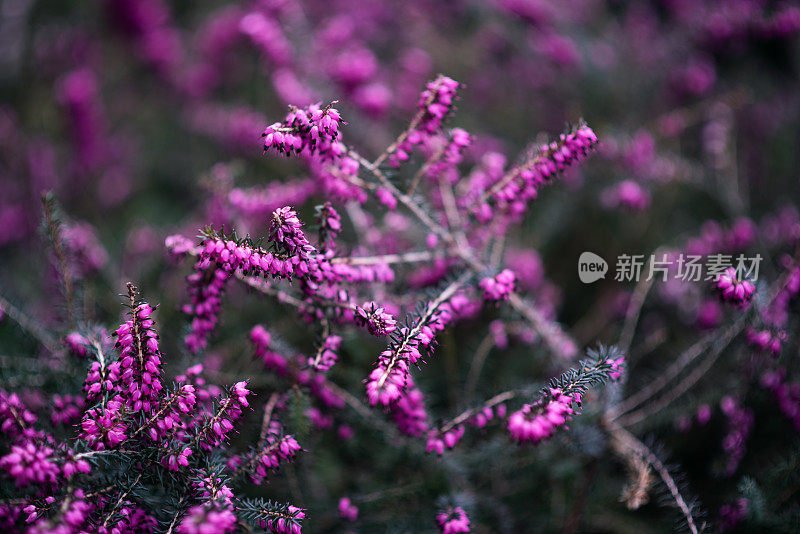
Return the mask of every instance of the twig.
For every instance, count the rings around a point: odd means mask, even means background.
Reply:
[[[438,80],[431,89],[430,94],[426,101],[412,119],[409,125],[398,137],[372,164],[376,168],[380,166],[390,155],[394,153],[397,149],[406,139],[410,134],[418,125],[427,112],[427,107],[431,104],[438,94],[438,89],[441,84],[441,80]]]
[[[119,498],[115,504],[106,516],[102,523],[102,527],[107,527],[108,523],[116,510],[123,501],[127,495],[131,492],[134,486],[138,483],[142,476],[142,474],[139,474],[131,485],[126,491],[121,494]]]
[[[261,430],[258,443],[258,449],[259,451],[263,449],[265,444],[269,425],[271,421],[274,409],[280,397],[280,393],[274,392],[271,395],[265,407]]]
[[[625,456],[624,451],[632,451],[640,456],[652,466],[664,483],[683,514],[690,531],[694,534],[698,534],[698,529],[695,524],[691,509],[681,494],[677,485],[668,470],[656,455],[645,445],[632,434],[626,430],[616,422],[606,420],[605,424],[612,436],[618,441],[620,453]]]
[[[458,425],[466,421],[475,414],[488,407],[490,408],[512,399],[517,396],[528,392],[530,390],[524,389],[520,390],[511,390],[496,395],[485,402],[478,407],[466,410],[448,422],[447,422],[440,427],[440,432],[444,433]]]
[[[483,339],[476,350],[473,356],[465,383],[463,397],[468,400],[471,399],[474,394],[477,384],[480,375],[484,364],[487,357],[494,345],[494,339],[492,334],[488,333]]]
[[[452,283],[446,288],[442,292],[435,300],[429,302],[423,315],[417,320],[415,325],[403,336],[403,340],[398,348],[394,350],[391,358],[377,384],[379,389],[383,386],[393,368],[411,339],[413,339],[440,305],[449,299],[472,273],[464,273],[459,279]]]
[[[55,208],[55,201],[51,193],[45,193],[41,196],[47,231],[59,264],[59,274],[61,275],[63,284],[67,310],[67,318],[68,324],[72,325],[74,321],[73,312],[73,293],[72,282],[68,267],[66,255],[64,250],[60,223],[56,217]]]
[[[627,308],[625,321],[623,329],[621,333],[618,345],[623,354],[627,354],[629,350],[641,312],[642,308],[650,289],[653,284],[654,278],[650,279],[643,279],[636,285]]]
[[[622,426],[631,426],[658,412],[678,398],[704,376],[717,360],[719,356],[732,340],[743,330],[745,323],[744,316],[741,316],[732,326],[728,328],[718,340],[706,359],[690,374],[676,385],[670,388],[665,395],[656,401],[625,416],[618,415],[614,416]]]

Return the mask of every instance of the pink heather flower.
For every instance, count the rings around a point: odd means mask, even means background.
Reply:
[[[732,476],[736,471],[740,463],[746,452],[746,441],[749,435],[754,422],[753,412],[745,407],[741,406],[735,399],[729,396],[725,396],[720,402],[720,406],[727,419],[727,432],[722,442],[726,457],[725,462],[725,476]]]
[[[258,525],[263,528],[267,529],[276,534],[301,534],[301,528],[300,521],[306,517],[304,510],[291,505],[287,507],[289,518],[281,517],[276,518],[272,517],[266,520],[260,520]]]
[[[305,151],[309,154],[317,155],[324,161],[330,161],[338,158],[345,152],[345,148],[337,141],[340,125],[345,123],[341,120],[341,116],[337,109],[330,106],[322,109],[318,103],[304,108],[296,108],[292,107],[283,122],[276,122],[267,127],[262,135],[264,139],[264,152],[272,148],[285,155],[298,154]]]
[[[13,445],[9,453],[0,458],[0,468],[4,469],[15,480],[17,487],[24,487],[34,483],[41,486],[55,484],[60,472],[59,466],[55,463],[54,450],[45,444],[35,444],[32,440],[22,445]]]
[[[466,533],[470,532],[470,521],[465,511],[460,507],[455,507],[441,511],[436,515],[436,519],[442,533],[445,534],[451,534]]]
[[[195,249],[193,242],[189,239],[179,234],[169,235],[165,240],[165,245],[169,252],[176,258],[181,258],[189,253],[193,252]]]
[[[483,295],[484,299],[494,301],[503,300],[507,299],[510,293],[514,291],[515,283],[515,273],[509,269],[505,269],[494,277],[488,277],[481,280],[479,286],[483,291]]]
[[[89,344],[89,340],[77,332],[72,332],[65,337],[65,342],[70,351],[76,355],[84,357],[88,354],[87,347]]]
[[[426,310],[413,327],[400,329],[398,337],[391,342],[388,348],[381,353],[375,368],[367,379],[367,396],[371,406],[380,403],[387,407],[399,398],[407,384],[414,385],[409,381],[408,370],[410,364],[416,364],[422,357],[422,350],[429,349],[435,340],[436,334],[444,329],[453,318],[459,295],[455,295],[450,302],[440,303],[436,308],[431,310],[429,304]]]
[[[708,423],[711,418],[712,414],[712,410],[710,406],[706,404],[699,406],[696,415],[696,420],[700,426],[704,426]]]
[[[173,471],[179,471],[183,467],[189,467],[188,457],[193,453],[191,449],[187,447],[178,452],[174,451],[162,459],[162,464],[170,470]]]
[[[75,460],[72,451],[67,451],[67,456],[62,465],[63,476],[68,479],[77,473],[81,473],[85,474],[91,472],[91,464],[88,462],[82,459]]]
[[[274,210],[270,227],[269,238],[292,256],[294,256],[291,268],[296,276],[301,277],[316,267],[316,250],[308,241],[302,229],[303,224],[299,219],[295,211],[288,206]]]
[[[459,174],[456,167],[462,160],[462,152],[471,145],[472,139],[468,132],[460,128],[455,128],[450,131],[449,137],[443,142],[443,146],[434,149],[436,152],[441,154],[436,162],[429,166],[426,175],[430,178],[437,178],[441,177],[447,180],[450,184],[455,184],[460,178]]]
[[[256,325],[251,331],[251,340],[255,348],[255,353],[256,357],[260,358],[266,367],[279,375],[284,376],[288,373],[288,362],[284,356],[270,349],[271,337],[264,327],[260,325]]]
[[[613,186],[601,194],[601,200],[604,205],[609,208],[622,208],[634,211],[641,211],[646,209],[650,204],[650,196],[638,183],[632,180],[625,180]]]
[[[237,519],[234,513],[230,509],[200,504],[191,508],[178,526],[176,530],[179,534],[226,534],[234,531],[237,523]]]
[[[51,419],[53,423],[57,425],[66,424],[78,419],[82,415],[84,403],[84,399],[76,396],[68,395],[53,395],[52,402],[54,409],[51,413]]]
[[[442,123],[445,118],[452,108],[455,103],[456,95],[459,83],[448,77],[440,76],[426,85],[426,88],[419,97],[419,109],[424,112],[423,117],[418,128],[420,130],[432,134],[441,129]]]
[[[414,385],[411,377],[408,376],[405,391],[390,408],[391,415],[399,430],[402,434],[415,437],[424,435],[428,430],[428,415],[425,407],[424,394]]]
[[[161,374],[161,355],[159,351],[158,336],[154,328],[154,321],[150,318],[154,309],[149,304],[141,303],[131,313],[131,317],[114,332],[117,337],[116,345],[120,350],[119,362],[120,366],[120,393],[127,407],[134,412],[143,411],[147,413],[152,411],[163,388]]]
[[[427,437],[426,452],[434,452],[441,456],[446,449],[452,449],[464,435],[465,431],[464,427],[459,425],[454,428],[444,433],[443,434],[436,430],[430,432]]]
[[[586,157],[598,144],[597,135],[584,123],[580,123],[577,127],[566,133],[561,134],[558,140],[541,146],[536,155],[506,173],[501,171],[506,162],[500,161],[498,172],[494,172],[491,182],[483,185],[491,187],[494,202],[501,208],[508,209],[513,213],[520,214],[524,211],[527,202],[538,196],[538,190],[570,166]],[[480,221],[488,221],[492,214],[491,207],[486,204],[477,205],[475,215]],[[499,182],[498,186],[493,186],[492,182]]]
[[[37,421],[37,417],[25,407],[19,396],[15,393],[8,394],[4,391],[0,390],[0,431],[9,437],[14,438],[22,434],[24,435],[31,425]]]
[[[519,410],[510,415],[508,419],[508,429],[513,439],[521,443],[526,442],[531,442],[535,444],[547,439],[553,435],[558,427],[564,425],[576,411],[573,405],[578,401],[576,397],[562,393],[560,389],[550,389],[550,399],[541,401],[535,404],[526,404]]]
[[[242,381],[235,384],[231,389],[226,399],[222,400],[216,411],[199,431],[201,448],[208,449],[219,446],[223,441],[227,440],[227,435],[233,430],[235,421],[239,419],[242,413],[242,409],[249,406],[246,396],[251,392],[246,388],[246,382]]]
[[[490,407],[487,406],[473,415],[472,415],[468,421],[469,424],[478,428],[484,428],[494,417],[494,410]]]
[[[376,189],[375,195],[379,202],[383,205],[390,210],[395,210],[397,206],[397,200],[391,192],[387,189],[383,188]]]
[[[420,117],[415,129],[411,130],[404,140],[398,146],[389,158],[389,162],[396,166],[401,162],[408,159],[410,151],[416,146],[425,144],[430,137],[435,135],[441,130],[444,121],[454,106],[459,83],[448,77],[440,75],[435,80],[428,82],[425,89],[419,96],[418,105]],[[459,141],[463,142],[463,137],[459,137]]]
[[[387,406],[399,399],[402,392],[405,387],[407,376],[407,364],[400,362],[392,368],[387,370],[387,362],[381,360],[378,365],[370,374],[367,383],[366,390],[369,403],[373,406],[380,404]]]
[[[759,330],[749,326],[745,333],[745,337],[748,343],[759,351],[768,351],[774,355],[780,354],[782,343],[788,339],[788,335],[785,330],[779,329],[773,332],[771,329]]]
[[[610,359],[606,361],[611,365],[611,371],[609,374],[610,380],[617,380],[621,375],[621,370],[625,360],[624,356],[614,359]]]
[[[120,410],[122,404],[119,396],[107,402],[104,408],[92,408],[85,413],[81,424],[82,432],[81,437],[86,440],[93,449],[98,450],[112,449],[122,442],[127,439],[127,428]]]
[[[302,450],[300,446],[293,436],[284,433],[281,426],[277,421],[272,421],[268,429],[264,446],[262,450],[256,452],[253,458],[253,470],[251,473],[251,478],[255,484],[261,484],[268,474],[278,468],[281,462],[287,462],[293,459],[297,453]]]
[[[341,218],[330,202],[327,202],[317,207],[317,219],[319,227],[319,241],[321,250],[325,251],[333,248],[335,239],[342,230]]]
[[[740,280],[735,268],[731,267],[725,270],[719,277],[716,283],[716,287],[720,292],[723,299],[736,305],[743,306],[749,302],[755,291],[754,285],[749,280]]]
[[[357,307],[355,318],[357,323],[368,328],[369,332],[375,336],[383,336],[395,331],[397,323],[393,316],[387,312],[375,302],[367,302],[362,305]]]
[[[201,480],[193,484],[201,499],[218,501],[226,505],[230,505],[234,496],[233,491],[226,485],[222,483],[222,479],[218,477],[206,477]]]
[[[318,350],[318,358],[309,358],[308,361],[309,365],[313,366],[317,371],[324,372],[328,371],[338,360],[338,356],[336,353],[341,345],[342,337],[335,335],[329,335],[324,340],[321,347]]]
[[[90,366],[84,386],[84,390],[88,400],[95,400],[104,392],[109,392],[114,391],[119,380],[120,372],[120,362],[113,362],[104,368],[101,365],[99,361],[94,361]]]
[[[359,510],[351,501],[349,497],[342,497],[339,502],[338,507],[340,517],[346,520],[350,521],[354,521],[357,519]]]

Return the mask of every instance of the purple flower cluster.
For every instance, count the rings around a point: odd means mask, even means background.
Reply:
[[[780,329],[765,329],[757,330],[751,326],[745,332],[745,336],[748,343],[759,351],[767,351],[776,356],[780,354],[782,343],[786,341],[788,337],[787,331]]]
[[[414,364],[423,356],[421,351],[430,346],[435,339],[436,333],[444,329],[446,324],[453,320],[454,312],[451,304],[445,302],[438,305],[431,303],[427,306],[426,310],[412,327],[404,327],[399,330],[398,338],[389,345],[380,355],[375,369],[369,375],[366,388],[368,399],[371,405],[381,404],[385,406],[391,405],[400,397],[407,385],[409,365]]]
[[[408,375],[406,385],[406,391],[395,403],[390,406],[390,413],[398,429],[402,434],[414,437],[423,436],[429,427],[424,394],[414,385],[412,377]]]
[[[115,331],[117,338],[116,346],[120,349],[120,391],[128,409],[135,412],[142,411],[148,414],[154,409],[163,387],[161,373],[162,365],[158,342],[158,335],[154,328],[154,322],[151,316],[154,309],[146,303],[141,303],[132,310],[130,318]]]
[[[298,278],[306,280],[309,291],[316,287],[316,281],[322,274],[315,249],[307,240],[294,210],[287,206],[274,211],[270,229],[270,239],[286,253],[275,253],[243,243],[218,238],[206,240],[201,246],[193,272],[187,279],[190,289],[191,303],[184,305],[183,312],[193,317],[192,330],[185,340],[188,348],[195,352],[205,347],[209,336],[216,326],[222,306],[222,297],[229,279],[236,273],[244,273],[276,278]]]
[[[565,424],[577,411],[576,405],[580,405],[580,396],[576,394],[564,394],[560,389],[551,388],[548,397],[535,404],[526,404],[519,410],[511,414],[508,419],[508,430],[512,437],[520,443],[529,442],[536,444],[551,437],[559,427]]]
[[[749,280],[742,280],[734,268],[730,267],[720,274],[716,282],[716,287],[719,292],[722,299],[737,306],[745,306],[751,299],[755,291],[755,287]]]
[[[13,439],[21,435],[25,437],[31,437],[32,433],[30,426],[37,421],[37,417],[30,411],[25,406],[22,401],[16,393],[10,393],[0,390],[0,431],[4,434]]]
[[[580,161],[592,151],[598,143],[598,137],[588,125],[581,123],[577,127],[566,133],[560,135],[559,139],[541,147],[536,155],[504,174],[498,175],[496,181],[490,184],[489,191],[480,197],[485,200],[475,205],[475,214],[479,221],[487,221],[493,217],[492,208],[485,202],[487,194],[503,210],[507,210],[512,214],[519,215],[523,213],[528,201],[536,198],[541,187],[549,182],[568,167]]]
[[[430,432],[427,437],[426,452],[434,452],[439,455],[442,455],[446,449],[453,449],[463,436],[465,432],[465,427],[458,425],[447,432],[441,433],[435,430]]]
[[[207,450],[220,446],[227,439],[227,435],[233,430],[234,422],[240,418],[243,409],[249,406],[246,396],[251,393],[246,387],[246,381],[236,382],[225,399],[220,401],[219,407],[203,424],[197,432],[194,441],[199,443],[201,447]]]
[[[720,406],[723,413],[727,419],[727,433],[723,439],[722,443],[726,458],[724,471],[727,476],[732,476],[736,471],[746,451],[746,447],[745,443],[749,435],[754,422],[754,416],[752,411],[740,405],[733,397],[725,396],[720,402]]]
[[[335,335],[327,335],[324,339],[317,351],[317,357],[308,359],[309,365],[319,372],[325,372],[331,369],[338,359],[337,351],[338,351],[342,341],[342,337]]]
[[[199,504],[191,508],[178,526],[176,530],[179,534],[226,534],[234,531],[237,525],[237,519],[235,514],[228,508],[221,507],[203,504]]]
[[[276,534],[301,534],[301,528],[300,521],[306,517],[304,510],[291,505],[287,507],[286,514],[281,514],[277,519],[273,513],[268,519],[261,519],[258,523],[260,527],[267,529]]]
[[[426,174],[429,178],[436,179],[442,178],[451,184],[455,184],[460,180],[460,176],[457,171],[457,167],[463,159],[463,152],[471,145],[473,140],[468,132],[460,128],[453,128],[446,139],[431,138],[429,145],[435,145],[430,148],[434,162],[427,166]],[[434,143],[435,139],[439,143]]]
[[[357,506],[354,505],[349,497],[343,497],[339,500],[338,507],[340,517],[348,521],[355,521],[358,517],[359,510]]]
[[[18,487],[24,487],[34,484],[47,487],[55,485],[61,473],[53,448],[44,443],[38,444],[30,440],[19,445],[13,445],[10,452],[0,458],[0,468],[6,471],[15,481]]]
[[[420,94],[418,104],[419,111],[406,135],[396,147],[390,158],[390,163],[396,166],[401,162],[408,160],[410,153],[415,146],[425,144],[430,138],[441,130],[444,121],[454,106],[459,83],[449,77],[440,75],[435,80],[428,82],[424,91]],[[463,143],[463,136],[458,140]]]
[[[437,513],[436,520],[442,533],[445,534],[453,534],[466,533],[470,532],[470,521],[464,509],[460,507],[450,507]]]
[[[367,302],[362,305],[357,307],[355,318],[358,324],[366,327],[372,335],[380,337],[387,335],[394,331],[397,323],[393,316],[385,311],[383,307],[374,302]]]
[[[251,461],[254,467],[251,473],[251,478],[255,484],[261,484],[270,472],[274,471],[279,467],[280,463],[290,461],[302,449],[295,439],[290,435],[284,434],[281,425],[276,421],[272,421],[268,427],[266,432],[264,445],[262,449],[255,452]]]
[[[94,450],[101,450],[112,449],[127,439],[128,428],[122,413],[123,403],[118,395],[106,402],[104,406],[88,410],[84,415],[81,425],[83,431],[82,436]]]
[[[51,415],[52,422],[57,425],[65,425],[80,418],[83,412],[84,406],[84,399],[80,397],[72,395],[54,395],[52,401],[54,409]]]
[[[250,337],[255,349],[255,354],[257,358],[261,359],[265,367],[275,372],[280,375],[286,375],[288,362],[280,353],[270,350],[270,347],[272,338],[268,331],[261,325],[257,325],[251,329]]]
[[[337,109],[329,105],[323,109],[318,103],[303,109],[292,107],[283,121],[274,123],[266,128],[263,134],[265,152],[272,148],[283,154],[300,154],[305,150],[309,154],[314,154],[326,160],[331,160],[344,153],[344,146],[337,142],[340,124],[344,124]]]
[[[493,277],[486,277],[480,281],[479,286],[483,291],[483,298],[490,301],[506,300],[514,290],[516,277],[513,271],[505,269]]]

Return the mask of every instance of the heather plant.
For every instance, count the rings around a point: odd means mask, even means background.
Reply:
[[[0,16],[2,77],[0,85],[0,495],[0,524],[7,532],[627,532],[794,531],[800,518],[797,304],[800,288],[797,143],[800,106],[796,91],[800,9],[788,2],[521,0],[474,2],[255,1],[226,5],[114,0],[84,6],[11,1]],[[594,257],[590,282],[580,276],[585,252]]]

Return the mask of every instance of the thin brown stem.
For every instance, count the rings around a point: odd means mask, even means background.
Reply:
[[[416,323],[404,337],[397,349],[393,351],[392,357],[386,367],[386,369],[377,383],[379,389],[383,386],[391,371],[394,367],[410,341],[418,334],[440,305],[448,300],[465,281],[471,274],[467,273],[444,289],[440,295],[428,304],[424,313],[416,322]]]
[[[392,154],[396,151],[399,147],[416,128],[426,114],[428,106],[431,104],[438,94],[438,90],[441,80],[437,81],[429,92],[430,94],[426,101],[412,119],[409,125],[387,149],[376,158],[372,165],[377,168]]]
[[[427,159],[425,163],[415,174],[412,179],[409,187],[406,193],[409,197],[413,195],[421,180],[432,166],[439,161],[447,148],[449,141],[448,142],[444,143],[431,157]]]
[[[440,433],[445,433],[456,426],[465,422],[471,418],[474,415],[488,407],[490,408],[507,401],[527,392],[527,390],[510,390],[496,395],[485,402],[478,407],[466,410],[451,420],[443,424],[440,428]]]
[[[142,474],[139,474],[128,489],[122,493],[117,501],[105,517],[102,523],[102,527],[107,527],[110,520],[116,510],[124,500],[127,495],[131,492],[134,486],[138,483],[142,476]]]
[[[468,400],[473,397],[483,367],[487,357],[494,345],[494,336],[489,332],[483,339],[476,350],[473,356],[465,383],[463,397]]]
[[[627,458],[631,452],[638,455],[652,466],[663,482],[681,511],[692,534],[698,534],[698,530],[693,517],[691,508],[682,496],[676,483],[667,469],[661,461],[648,447],[620,425],[612,421],[606,421],[605,424],[613,438],[617,440],[617,448],[621,455]]]
[[[264,415],[262,421],[261,431],[259,437],[258,446],[258,450],[263,449],[265,444],[269,427],[274,409],[277,403],[280,398],[280,394],[274,391],[271,395],[266,405],[265,404]]]
[[[625,322],[620,337],[618,345],[623,354],[627,354],[629,350],[644,303],[651,287],[652,287],[654,279],[644,279],[639,282],[634,290],[627,308]]]
[[[69,271],[69,267],[64,246],[60,223],[57,218],[56,213],[55,201],[51,193],[46,193],[42,195],[42,201],[47,231],[57,260],[64,290],[64,295],[66,302],[67,320],[70,325],[74,324],[73,305],[73,294],[72,279]]]

